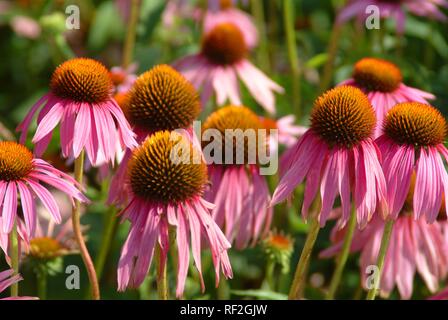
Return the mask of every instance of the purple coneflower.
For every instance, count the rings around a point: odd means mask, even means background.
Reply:
[[[306,177],[306,185],[302,210],[302,214],[306,217],[311,204],[320,187],[320,193],[322,206],[318,216],[321,226],[325,225],[333,206],[336,196],[340,195],[343,213],[339,222],[342,227],[349,220],[352,193],[357,215],[357,220],[360,227],[365,226],[377,209],[385,212],[385,182],[379,161],[380,155],[372,136],[376,122],[375,113],[366,95],[359,89],[349,86],[340,86],[327,92],[316,100],[314,107],[311,113],[311,124],[310,128],[295,145],[288,159],[288,166],[273,196],[272,204],[276,204],[286,199]]]
[[[60,125],[61,147],[63,156],[67,158],[78,158],[84,148],[85,149],[90,163],[97,166],[107,162],[113,162],[118,151],[126,147],[133,148],[136,144],[132,132],[120,108],[112,97],[112,81],[108,71],[102,64],[94,60],[85,58],[76,58],[67,61],[58,66],[52,76],[49,93],[44,95],[32,108],[22,123],[18,126],[17,130],[22,132],[20,140],[24,144],[33,117],[42,106],[37,119],[37,130],[32,140],[36,145],[35,153],[40,156],[46,149],[51,139],[53,131],[59,123]]]
[[[192,127],[193,120],[199,115],[201,107],[198,93],[191,83],[186,80],[181,74],[168,65],[158,65],[138,77],[134,84],[121,102],[124,112],[135,132],[138,143],[142,143],[148,135],[158,131],[184,129],[187,136],[189,136],[194,144],[199,146]],[[109,197],[109,202],[120,205],[126,201],[128,185],[126,174],[128,163],[132,155],[132,151],[127,149],[115,175],[112,180]]]
[[[176,297],[182,297],[189,266],[190,253],[189,244],[191,239],[193,259],[200,275],[202,288],[204,291],[204,283],[202,279],[201,256],[201,242],[206,240],[212,253],[216,276],[216,283],[218,285],[221,267],[226,278],[232,277],[232,270],[227,254],[230,244],[212,218],[209,210],[214,206],[203,199],[202,195],[208,180],[206,166],[202,159],[200,151],[195,149],[190,141],[182,135],[167,131],[159,131],[148,137],[138,149],[134,150],[128,172],[132,195],[128,205],[122,213],[122,218],[130,221],[131,225],[128,237],[122,249],[118,270],[118,289],[122,291],[129,287],[139,287],[146,276],[154,255],[155,248],[158,247],[160,265],[159,270],[165,268],[169,245],[169,229],[173,227],[176,231],[176,240],[178,256]]]
[[[249,49],[256,47],[258,40],[258,32],[251,16],[235,7],[235,1],[229,0],[221,0],[219,1],[209,1],[209,9],[206,13],[204,19],[204,31],[207,33],[220,23],[232,21],[236,25],[237,25],[243,34],[245,41]]]
[[[220,227],[224,230],[227,237],[231,242],[235,241],[237,248],[244,248],[250,244],[254,244],[259,238],[269,230],[273,211],[269,208],[270,196],[266,178],[259,174],[258,156],[251,163],[249,153],[254,153],[260,145],[267,148],[266,141],[260,141],[264,138],[259,136],[259,130],[264,129],[263,124],[258,116],[247,107],[239,106],[226,106],[211,114],[203,124],[203,137],[207,135],[207,130],[215,130],[220,133],[221,143],[221,157],[217,158],[216,150],[210,155],[215,159],[208,159],[208,151],[204,155],[208,161],[211,186],[205,198],[216,205],[213,211],[213,217]],[[244,135],[247,130],[254,130],[253,141],[243,137],[243,141],[238,142],[233,139],[226,141],[226,134],[227,130],[240,130]],[[203,141],[203,151],[211,147],[216,141],[214,136],[211,142]],[[231,164],[226,160],[230,152]],[[240,162],[237,158],[239,154],[243,155]]]
[[[447,204],[448,188],[448,175],[443,163],[442,156],[448,162],[448,151],[444,144],[448,129],[446,121],[440,112],[432,106],[415,102],[398,104],[389,111],[383,124],[384,134],[376,140],[383,158],[383,168],[388,190],[387,196],[391,217],[395,220],[403,207],[410,188],[412,174],[416,174],[415,190],[413,198],[413,209],[415,220],[424,215],[429,223],[435,222],[444,197]]]
[[[232,105],[241,105],[241,99],[238,78],[242,80],[255,100],[265,109],[271,114],[275,114],[275,99],[274,92],[282,93],[284,89],[274,82],[247,60],[250,48],[243,32],[237,24],[231,21],[217,23],[211,28],[203,36],[201,52],[197,54],[186,57],[175,63],[175,67],[183,73],[193,84],[197,88],[202,87],[202,101],[204,105],[215,91],[216,99],[218,105],[224,105],[228,99]]]
[[[0,202],[2,209],[1,216],[3,233],[10,233],[15,223],[17,224],[23,240],[26,241],[35,234],[37,217],[36,210],[36,199],[40,200],[56,223],[61,223],[61,218],[60,209],[53,196],[43,184],[49,185],[65,193],[71,200],[76,199],[82,202],[87,202],[86,197],[78,190],[79,184],[70,176],[56,169],[43,160],[33,157],[33,154],[24,146],[14,142],[4,141],[0,143]],[[23,214],[19,216],[17,212],[19,200],[19,198]]]

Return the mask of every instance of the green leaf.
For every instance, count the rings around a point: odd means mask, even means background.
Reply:
[[[407,20],[405,34],[416,37],[425,41],[429,42],[440,55],[445,58],[448,58],[448,44],[441,33],[434,27],[429,24],[420,21],[412,17],[408,17]]]
[[[148,41],[151,37],[156,27],[161,20],[161,16],[166,6],[166,1],[159,1],[157,4],[157,1],[149,1],[146,6],[152,5],[146,8],[141,8],[144,13],[142,19],[143,32],[139,36],[139,40],[143,42]]]
[[[326,53],[322,53],[318,54],[309,59],[305,64],[306,67],[311,68],[318,68],[323,65],[324,65],[328,58],[328,54]]]

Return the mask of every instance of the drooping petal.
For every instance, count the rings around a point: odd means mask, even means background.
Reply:
[[[263,73],[259,70],[247,60],[242,60],[244,61],[239,62],[235,67],[239,76],[247,87],[254,99],[268,112],[275,115],[275,97],[273,92],[283,93],[283,88],[271,80]]]
[[[188,219],[190,227],[191,242],[192,248],[193,258],[200,277],[202,291],[204,292],[205,288],[204,282],[202,274],[201,257],[201,227],[200,222],[193,208],[189,207],[188,210],[191,213],[188,215]]]
[[[32,179],[27,179],[26,181],[30,186],[36,195],[41,201],[42,203],[49,212],[54,220],[57,224],[61,223],[61,219],[62,220],[59,208],[54,198],[49,191],[38,183],[33,181]]]
[[[36,227],[36,211],[35,202],[33,198],[32,194],[24,182],[18,181],[17,184],[20,194],[21,201],[24,219],[25,221],[26,233],[31,236],[34,235]]]
[[[20,141],[21,145],[26,143],[26,139],[29,128],[29,127],[34,116],[38,110],[48,99],[48,95],[45,95],[39,99],[32,107],[28,113],[25,118],[19,125],[16,130],[17,132],[21,131]]]
[[[17,211],[17,187],[15,182],[13,181],[8,183],[3,202],[2,219],[3,217],[3,233],[10,233],[14,225],[15,220]]]
[[[180,298],[182,297],[184,289],[188,271],[189,263],[189,243],[187,230],[188,228],[187,223],[185,217],[185,212],[181,211],[183,212],[179,212],[178,217],[177,235],[176,237],[177,241],[178,253],[177,279],[176,297]]]
[[[61,103],[56,103],[43,118],[40,122],[38,126],[35,134],[32,140],[33,144],[37,142],[46,136],[57,126],[61,119],[64,113],[64,105]]]
[[[60,133],[60,138],[62,153],[64,157],[70,157],[72,154],[73,142],[76,131],[75,130],[75,123],[76,115],[78,111],[78,106],[72,103],[65,106],[64,112],[61,120]],[[81,131],[88,129],[84,126]],[[79,154],[74,156],[77,157]],[[80,128],[77,129],[80,130]]]
[[[134,278],[133,277],[134,282],[133,286],[139,286],[144,280],[147,274],[153,258],[155,246],[159,235],[159,231],[160,215],[156,213],[154,209],[150,208],[146,215],[141,237],[140,245],[135,265]]]
[[[88,143],[91,129],[91,111],[89,106],[85,104],[82,104],[79,109],[74,126],[73,147],[73,155],[76,159],[78,157],[82,150]]]
[[[281,179],[276,189],[272,198],[271,205],[277,204],[286,199],[293,191],[297,185],[301,183],[316,160],[317,155],[321,154],[322,149],[327,149],[326,145],[322,142],[309,130],[297,143],[301,145],[294,154],[298,157],[291,158],[291,166]]]
[[[338,188],[337,187],[338,180],[337,177],[337,160],[336,155],[337,151],[333,150],[329,153],[328,161],[323,171],[322,180],[320,191],[321,195],[322,203],[321,211],[319,215],[319,221],[321,226],[324,226],[334,203]]]
[[[415,218],[418,220],[423,213],[427,218],[430,223],[434,222],[437,217],[441,205],[442,195],[442,188],[438,170],[436,166],[434,157],[439,157],[439,155],[423,149],[420,152],[420,156],[416,164],[416,178],[413,202],[413,206]]]

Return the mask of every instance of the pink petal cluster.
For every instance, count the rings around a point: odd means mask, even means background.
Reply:
[[[12,285],[22,280],[23,278],[19,275],[18,274],[14,275],[14,270],[10,269],[5,271],[0,272],[0,293]],[[35,300],[39,298],[34,297],[11,297],[9,298],[0,299],[1,300]]]
[[[204,32],[207,33],[211,31],[217,25],[231,21],[241,30],[243,35],[245,39],[246,45],[251,49],[255,48],[258,43],[258,32],[257,28],[254,23],[252,17],[246,13],[233,7],[217,10],[208,10],[205,15],[204,20]]]
[[[45,151],[51,140],[53,131],[60,123],[60,138],[63,157],[76,159],[84,148],[91,164],[98,166],[107,162],[114,162],[117,154],[126,147],[131,148],[136,146],[133,133],[121,109],[113,99],[100,103],[89,103],[77,102],[59,97],[50,92],[42,97],[31,109],[22,123],[18,126],[17,130],[22,132],[19,142],[24,143],[34,115],[39,111],[37,122],[38,126],[32,141],[35,145],[35,153],[39,156]]]
[[[396,219],[403,206],[410,189],[412,173],[416,173],[415,189],[413,199],[413,209],[415,219],[419,219],[424,215],[429,223],[433,223],[436,219],[442,204],[443,197],[445,197],[445,204],[448,204],[448,175],[443,162],[442,155],[448,163],[448,149],[442,144],[435,146],[420,147],[417,151],[413,145],[400,145],[394,142],[385,135],[377,139],[377,143],[383,157],[383,169],[387,185],[387,200],[392,218]]]
[[[249,165],[249,169],[242,165],[221,166],[212,164],[208,166],[211,185],[210,189],[204,197],[216,205],[213,210],[213,218],[216,222],[224,231],[227,238],[231,242],[235,242],[237,248],[242,249],[249,245],[253,245],[259,240],[260,236],[265,235],[269,230],[272,218],[273,208],[269,207],[270,199],[270,195],[266,179],[260,175],[258,166],[254,165]]]
[[[0,206],[2,209],[0,219],[0,224],[2,228],[0,232],[0,245],[7,256],[8,254],[8,235],[16,222],[20,238],[28,245],[30,238],[34,237],[37,223],[36,203],[38,199],[50,214],[53,221],[58,224],[62,221],[59,205],[48,189],[41,184],[46,184],[62,192],[69,197],[72,202],[76,199],[82,202],[88,202],[87,198],[78,190],[79,184],[70,176],[56,169],[42,159],[33,159],[33,168],[27,177],[20,180],[12,181],[0,181]],[[23,218],[19,217],[17,212],[19,201],[19,196]]]
[[[330,147],[310,129],[302,137],[290,151],[284,173],[275,191],[271,204],[274,205],[281,202],[289,197],[297,186],[306,178],[305,191],[302,210],[303,217],[307,217],[309,209],[320,187],[320,194],[322,206],[318,218],[320,223],[323,227],[328,219],[337,195],[341,197],[342,216],[338,223],[340,227],[344,226],[349,219],[352,200],[354,202],[357,214],[357,220],[360,227],[365,227],[375,211],[387,212],[387,205],[385,200],[386,190],[386,185],[379,160],[381,157],[375,143],[370,138],[361,142],[356,146],[350,149],[342,147]]]
[[[201,279],[201,286],[204,291],[204,282],[202,278],[201,255],[201,238],[206,239],[211,251],[216,274],[216,285],[218,285],[221,267],[224,274],[227,278],[232,278],[232,271],[227,252],[230,247],[230,244],[210,215],[210,211],[214,206],[201,198],[195,197],[184,203],[164,205],[143,200],[137,197],[133,197],[130,203],[122,213],[123,219],[129,220],[131,224],[130,232],[122,250],[118,268],[118,290],[123,291],[128,287],[136,287],[140,286],[147,274],[153,258],[155,246],[159,245],[161,249],[161,265],[165,267],[169,246],[169,226],[176,228],[176,239],[178,255],[177,284],[176,295],[179,299],[183,294],[190,261],[190,240],[192,249],[193,259]]]
[[[396,285],[402,299],[410,299],[412,295],[414,279],[416,272],[421,276],[429,290],[434,293],[438,290],[439,281],[446,277],[448,270],[448,256],[446,236],[443,231],[446,226],[446,222],[435,222],[429,225],[423,218],[415,219],[410,215],[399,215],[394,224],[389,247],[386,257],[380,285],[380,294],[384,297],[388,297]],[[351,252],[361,252],[360,263],[361,283],[366,290],[369,266],[376,265],[385,223],[380,217],[376,216],[367,226],[364,230],[356,230],[352,241]],[[320,253],[320,257],[330,257],[336,255],[342,248],[344,229],[342,233],[334,228],[331,240],[336,244]]]

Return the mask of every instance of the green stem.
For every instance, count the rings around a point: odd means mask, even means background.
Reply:
[[[72,212],[72,219],[73,231],[85,266],[87,270],[88,275],[92,293],[92,297],[95,301],[100,299],[100,293],[98,280],[93,262],[86,246],[82,233],[80,219],[81,205],[80,201],[75,199],[75,205]],[[74,168],[75,180],[82,186],[83,174],[84,155],[85,151],[83,150],[79,156],[79,157],[75,159]]]
[[[19,256],[18,239],[17,226],[15,223],[12,230],[10,233],[10,254],[12,269],[14,270],[15,274],[19,274]],[[19,283],[17,282],[13,284],[12,284],[10,288],[11,297],[17,297],[19,293]]]
[[[37,279],[37,286],[38,296],[40,299],[41,300],[46,300],[47,298],[47,275],[46,270],[40,270],[42,271],[38,271],[36,275]]]
[[[339,42],[342,30],[342,24],[335,22],[333,26],[331,37],[328,45],[327,52],[328,55],[326,63],[323,70],[323,75],[321,79],[320,86],[320,92],[326,91],[329,87],[332,81],[334,70],[334,66],[339,45]],[[335,12],[339,13],[340,9],[344,6],[347,1],[345,0],[341,0],[334,3],[335,8]]]
[[[230,298],[230,287],[229,283],[225,277],[223,276],[221,276],[217,290],[217,296],[218,300],[229,300]]]
[[[349,255],[354,233],[356,226],[356,210],[353,204],[352,211],[350,217],[347,231],[344,240],[342,249],[339,256],[338,256],[336,268],[333,274],[328,292],[326,296],[326,300],[330,300],[334,299],[335,294],[340,283],[343,272]]]
[[[273,258],[268,258],[268,261],[266,267],[266,276],[265,278],[267,283],[272,291],[275,291],[275,287],[274,274],[276,263]]]
[[[288,300],[298,300],[303,298],[304,289],[306,281],[306,276],[307,268],[313,249],[315,243],[320,229],[319,223],[316,217],[310,218],[311,222],[310,228],[307,235],[304,247],[301,254],[290,290]]]
[[[352,300],[361,300],[363,293],[363,288],[361,284],[359,284],[355,291],[354,295],[353,296]]]
[[[251,5],[252,13],[255,19],[255,21],[259,34],[259,48],[257,51],[258,57],[257,55],[258,62],[263,70],[266,72],[270,72],[270,64],[268,48],[267,34],[265,21],[265,17],[263,5],[263,1],[259,0],[252,0]]]
[[[393,230],[394,220],[390,219],[386,221],[386,223],[384,227],[383,234],[381,242],[380,249],[377,259],[378,274],[374,282],[374,286],[368,292],[366,300],[375,300],[376,295],[378,291],[380,285],[382,273],[386,256],[388,249],[391,236]]]
[[[97,276],[99,280],[102,278],[103,273],[105,264],[111,248],[113,241],[116,227],[118,219],[117,220],[115,209],[111,206],[106,214],[105,220],[102,240],[100,249],[97,257],[95,261],[95,269],[97,273]]]
[[[122,61],[122,65],[125,69],[133,60],[133,55],[136,36],[136,31],[139,18],[140,8],[140,0],[131,0],[131,9],[129,22],[125,40],[123,55]]]
[[[296,41],[295,26],[294,22],[295,20],[295,8],[293,0],[285,0],[283,8],[284,20],[284,26],[286,34],[288,51],[288,56],[292,74],[292,80],[293,92],[292,97],[293,101],[293,105],[296,109],[297,120],[300,121],[302,116],[301,101],[301,84],[300,86],[301,79],[301,75]]]
[[[425,65],[430,69],[434,68],[433,67],[434,60],[435,56],[435,52],[433,46],[431,45],[426,45],[424,50],[424,54],[423,57]],[[431,23],[429,27],[431,32],[434,31],[435,28],[434,23]]]
[[[342,29],[342,25],[335,23],[333,29],[330,41],[328,46],[327,53],[327,60],[323,70],[323,75],[321,79],[320,88],[320,92],[323,92],[328,89],[332,80],[334,71],[334,65],[339,44]]]
[[[161,264],[162,258],[162,250],[161,250],[159,245],[157,245],[156,249],[156,253],[157,281],[157,288],[159,300],[168,300],[169,296],[168,294],[167,273],[167,269],[166,264],[162,266]]]

